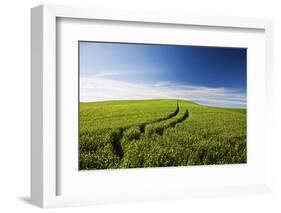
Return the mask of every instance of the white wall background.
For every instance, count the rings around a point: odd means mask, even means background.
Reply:
[[[210,1],[196,0],[174,0],[170,1],[158,0],[82,0],[78,1],[70,0],[43,1],[33,0],[10,0],[1,2],[0,13],[0,24],[1,28],[0,37],[0,74],[0,92],[1,96],[0,113],[0,183],[0,212],[36,212],[41,210],[29,204],[30,172],[30,91],[30,8],[43,3],[67,4],[85,6],[108,7],[114,8],[148,10],[167,12],[181,12],[195,14],[207,14],[241,16],[262,17],[269,17],[275,19],[275,97],[275,127],[272,133],[272,167],[274,171],[274,193],[270,195],[232,197],[206,199],[206,198],[178,201],[114,205],[73,208],[66,211],[75,212],[79,211],[88,212],[191,212],[261,212],[280,212],[281,208],[280,202],[281,198],[281,153],[281,138],[279,134],[281,114],[278,109],[281,109],[281,63],[279,59],[281,55],[281,24],[280,1],[276,0],[214,0]],[[67,209],[56,209],[46,211],[59,212]]]

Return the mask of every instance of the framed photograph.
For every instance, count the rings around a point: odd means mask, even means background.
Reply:
[[[150,44],[85,41],[79,41],[79,121],[79,170],[146,168],[226,164],[247,164],[247,121],[246,96],[247,48],[190,46],[175,44]]]
[[[273,49],[273,21],[269,19],[205,16],[178,14],[165,14],[135,11],[104,10],[89,8],[44,5],[31,9],[32,102],[31,193],[32,204],[42,207],[52,207],[124,202],[136,202],[150,200],[161,200],[194,197],[250,194],[270,192],[270,136],[266,130],[270,128],[273,114],[266,113],[272,109]]]

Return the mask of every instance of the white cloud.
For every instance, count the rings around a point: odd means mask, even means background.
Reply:
[[[80,82],[80,101],[85,102],[111,100],[126,100],[130,99],[135,100],[139,99],[168,98],[173,98],[189,100],[202,104],[215,106],[238,107],[246,108],[246,94],[239,91],[222,88],[212,88],[201,86],[181,85],[170,82],[159,82],[150,85],[146,84],[136,84],[110,79],[106,76],[97,75],[93,76],[81,77]]]
[[[164,81],[160,82],[156,82],[154,85],[154,86],[159,87],[164,86],[168,86],[172,85],[172,82],[170,81]]]
[[[116,69],[108,70],[104,70],[100,69],[102,70],[96,71],[88,70],[88,73],[96,73],[89,76],[87,77],[105,78],[115,79],[116,77],[121,76],[131,76],[148,74],[151,75],[160,75],[163,71],[160,69],[139,69],[131,70],[133,69],[127,70],[120,70]],[[168,82],[169,81],[165,82],[168,83]]]
[[[100,78],[104,78],[118,76],[126,74],[129,74],[126,72],[122,72],[116,71],[112,72],[112,71],[107,72],[103,71],[104,72],[99,72],[93,76]]]

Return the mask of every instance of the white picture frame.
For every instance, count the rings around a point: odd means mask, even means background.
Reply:
[[[57,38],[58,20],[61,18],[67,19],[94,20],[102,20],[137,23],[152,23],[157,25],[178,26],[193,26],[221,28],[226,29],[229,31],[237,29],[254,30],[260,30],[264,32],[265,49],[264,67],[260,73],[266,75],[266,79],[260,79],[265,85],[263,91],[266,98],[262,99],[264,104],[268,109],[272,109],[273,73],[273,21],[269,19],[243,18],[237,17],[223,17],[196,15],[176,14],[164,14],[148,12],[113,10],[108,9],[104,10],[91,8],[68,6],[42,5],[31,9],[31,56],[32,60],[31,65],[31,150],[31,199],[32,203],[43,208],[69,206],[99,204],[99,203],[134,202],[149,200],[159,200],[183,198],[188,197],[261,193],[270,192],[270,169],[269,152],[262,160],[266,162],[262,169],[257,172],[263,172],[264,178],[253,184],[245,183],[229,185],[229,184],[214,185],[200,187],[198,182],[192,189],[189,185],[181,188],[173,186],[160,190],[155,188],[153,192],[145,191],[138,193],[138,190],[124,191],[122,196],[116,192],[109,195],[107,190],[104,194],[89,195],[85,193],[85,195],[58,194],[59,174],[61,169],[58,165],[59,156],[57,143],[58,135],[57,129],[58,105],[58,100],[57,89],[60,83],[57,78],[57,51],[58,47]],[[269,113],[263,116],[264,122],[264,127],[270,128],[273,114]],[[157,170],[159,176],[167,175],[176,170],[170,169],[168,170]],[[269,137],[264,133],[263,147],[270,147]],[[139,176],[145,171],[141,170],[133,170],[129,172],[135,177]],[[186,168],[181,168],[182,172]]]

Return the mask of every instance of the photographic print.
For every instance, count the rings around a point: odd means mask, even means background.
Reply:
[[[247,53],[247,48],[212,47],[177,45],[124,43],[112,42],[79,41],[78,45],[79,57],[79,170],[86,170],[167,167],[227,164],[239,164],[247,162],[247,111],[246,107]]]

